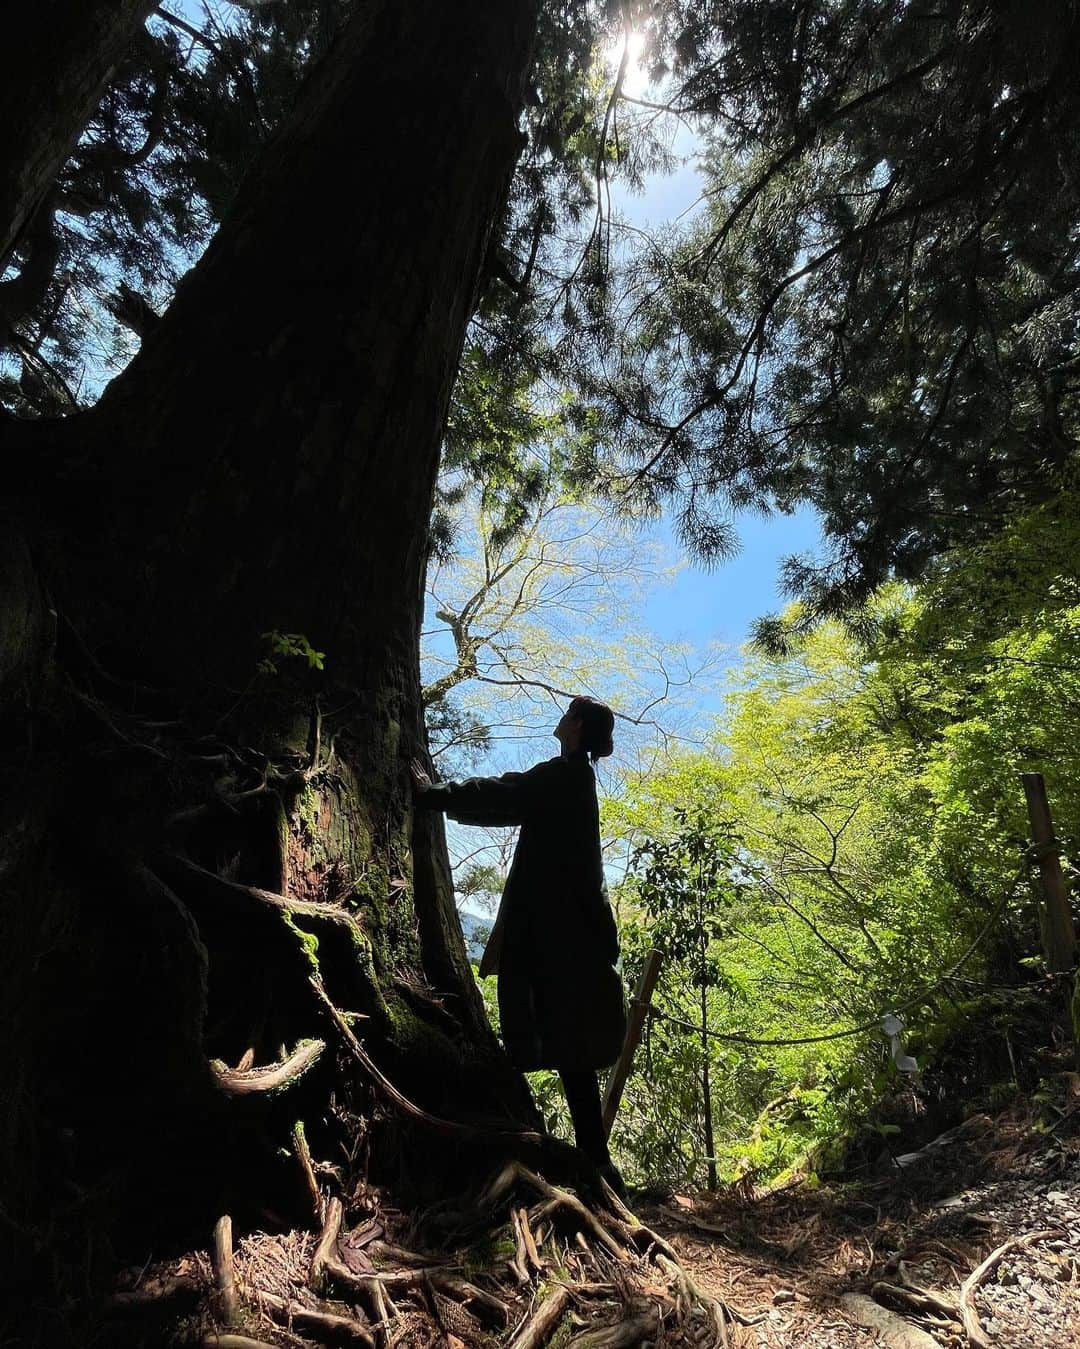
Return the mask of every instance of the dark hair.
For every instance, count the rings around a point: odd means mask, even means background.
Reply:
[[[594,762],[599,758],[609,756],[613,751],[613,742],[614,714],[608,706],[586,695],[580,695],[572,700],[568,709],[570,713],[581,718],[583,725],[582,747]]]

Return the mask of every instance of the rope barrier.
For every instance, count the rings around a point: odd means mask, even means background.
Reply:
[[[884,1013],[871,1020],[841,1031],[796,1037],[772,1038],[752,1037],[740,1032],[722,1032],[708,1029],[650,1006],[649,1017],[665,1021],[712,1039],[751,1046],[772,1047],[785,1047],[829,1042],[882,1029],[882,1019],[890,1013]],[[891,1013],[902,1011],[920,1003],[955,977],[972,956],[1000,917],[1026,873],[1035,854],[1035,846],[1025,850],[1021,866],[976,937],[964,953],[947,972],[934,982],[889,1009]]]
[[[400,1092],[375,1064],[361,1045],[339,1009],[333,1004],[317,976],[309,980],[316,995],[336,1025],[352,1054],[367,1072],[377,1088],[403,1113],[441,1133],[472,1139],[493,1138],[542,1146],[546,1137],[536,1132],[496,1128],[437,1117],[424,1110]],[[1035,854],[1033,849],[1026,849],[1021,867],[973,942],[946,974],[894,1007],[892,1013],[914,1006],[952,979],[976,951],[1009,902]],[[709,1038],[755,1046],[792,1046],[827,1042],[882,1029],[882,1022],[892,1014],[887,1012],[881,1017],[844,1030],[824,1034],[784,1038],[758,1038],[735,1032],[704,1031]],[[648,1006],[648,1015],[701,1034],[701,1027]]]

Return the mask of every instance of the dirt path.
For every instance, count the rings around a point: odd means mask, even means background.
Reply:
[[[488,1349],[500,1342],[522,1349],[565,1344],[683,1349],[969,1349],[1080,1349],[1080,1074],[1060,1074],[1062,1091],[998,1117],[977,1116],[915,1153],[886,1161],[876,1175],[846,1186],[795,1184],[758,1195],[745,1189],[633,1206],[646,1228],[612,1205],[587,1208],[576,1195],[513,1163],[465,1206],[403,1213],[363,1182],[347,1201],[330,1196],[319,1226],[271,1234],[247,1231],[233,1246],[227,1218],[215,1226],[215,1248],[127,1268],[103,1311],[108,1330],[96,1342],[143,1347],[168,1343],[241,1344],[251,1349],[347,1342],[383,1349]],[[727,1326],[718,1299],[738,1316]],[[891,1315],[882,1332],[869,1327]]]
[[[1003,1242],[1046,1233],[1027,1247],[1010,1249],[974,1289],[972,1304],[989,1345],[1012,1349],[1069,1349],[1080,1344],[1080,1077],[1073,1076],[1062,1109],[1037,1129],[1027,1106],[993,1120],[980,1115],[876,1179],[842,1189],[795,1187],[754,1198],[731,1194],[693,1199],[678,1196],[642,1215],[669,1239],[702,1285],[750,1316],[765,1316],[753,1327],[736,1327],[731,1337],[734,1349],[846,1349],[881,1344],[939,1345],[954,1349],[973,1343],[955,1311],[962,1282]],[[858,1324],[842,1297],[873,1292],[879,1301],[903,1316],[894,1339]],[[929,1299],[910,1292],[916,1284]]]

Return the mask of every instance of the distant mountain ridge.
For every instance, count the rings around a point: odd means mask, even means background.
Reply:
[[[478,964],[481,958],[494,921],[493,917],[481,916],[459,910],[459,915],[465,940],[468,957],[471,963]]]

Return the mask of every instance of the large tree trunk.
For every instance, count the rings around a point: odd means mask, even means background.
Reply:
[[[137,29],[153,7],[152,0],[34,0],[6,16],[0,51],[0,273],[75,144]]]
[[[406,764],[423,746],[418,679],[418,635],[428,519],[446,407],[490,232],[500,213],[518,149],[517,120],[535,25],[535,0],[375,0],[362,6],[239,194],[234,210],[141,354],[92,411],[55,426],[7,424],[0,439],[24,469],[19,498],[10,505],[0,597],[0,732],[6,732],[0,844],[7,1060],[0,1069],[12,1106],[3,1120],[8,1257],[25,1256],[46,1221],[78,1241],[101,1203],[127,1238],[204,1220],[226,1184],[240,1213],[266,1205],[281,1220],[303,1199],[302,1176],[276,1158],[297,1119],[327,1156],[371,1105],[323,997],[345,1011],[380,1068],[428,1111],[531,1122],[525,1088],[496,1050],[466,962],[438,824],[411,811]],[[231,1098],[223,1065],[267,1064],[314,1036],[328,1046],[301,1080],[277,1092]],[[367,1130],[377,1156],[396,1146],[416,1183],[441,1160],[386,1126]],[[323,671],[273,648],[263,633],[299,634],[326,658]],[[71,1207],[69,1184],[88,1197]]]

